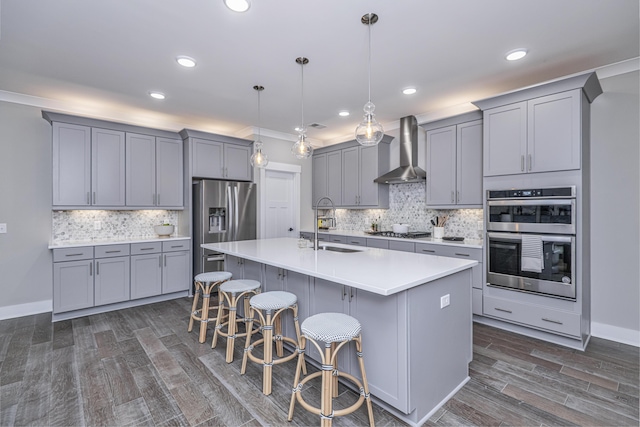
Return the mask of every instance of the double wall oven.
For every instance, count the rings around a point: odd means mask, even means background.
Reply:
[[[487,190],[486,222],[487,238],[487,285],[534,293],[559,298],[576,300],[576,190],[575,186],[565,187],[527,189]]]

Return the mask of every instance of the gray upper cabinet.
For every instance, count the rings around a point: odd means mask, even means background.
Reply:
[[[126,206],[151,207],[183,207],[183,178],[182,141],[178,139],[172,139],[138,134],[126,133],[126,186],[127,190],[126,197]]]
[[[97,128],[92,128],[92,165],[91,169],[92,183],[92,205],[97,206],[125,206],[125,136],[124,132]]]
[[[53,198],[52,202],[54,206],[125,206],[125,154],[124,133],[122,132],[63,123],[53,123]]]
[[[53,150],[52,154],[53,162],[53,197],[52,204],[55,206],[68,205],[87,206],[91,204],[90,194],[91,190],[91,127],[60,123],[53,123],[52,129]]]
[[[389,144],[392,138],[385,136],[382,142],[375,146],[367,147],[362,147],[354,141],[347,142],[317,150],[313,157],[313,206],[323,196],[329,196],[336,207],[351,208],[388,208],[388,185],[375,183],[374,179],[389,171]],[[322,202],[321,207],[331,206],[328,202]]]
[[[474,120],[474,121],[432,129],[437,123],[428,125],[430,129],[426,133],[426,163],[427,167],[426,198],[427,206],[450,207],[482,207],[482,120]]]
[[[252,181],[252,169],[249,161],[251,154],[251,146],[236,145],[223,142],[209,140],[198,138],[193,138],[192,152],[193,170],[193,176],[202,178],[223,179],[228,179],[246,181]]]
[[[490,109],[484,111],[484,176],[490,176],[580,169],[581,143],[581,89],[569,91],[550,95]]]

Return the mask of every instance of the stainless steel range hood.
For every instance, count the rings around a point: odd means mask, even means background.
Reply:
[[[426,180],[426,172],[417,165],[418,153],[418,131],[417,119],[413,116],[407,116],[400,119],[400,166],[393,170],[375,179],[374,182],[378,183],[389,184],[421,182]]]

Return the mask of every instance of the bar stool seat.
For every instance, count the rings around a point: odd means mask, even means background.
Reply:
[[[321,427],[331,427],[334,416],[342,416],[355,412],[366,400],[370,426],[374,426],[372,405],[364,365],[362,348],[361,325],[357,319],[343,313],[321,313],[309,317],[303,321],[301,327],[302,333],[300,348],[305,348],[307,339],[321,352],[322,370],[311,374],[300,380],[300,374],[302,370],[303,353],[300,353],[296,370],[290,405],[288,420],[293,420],[294,407],[296,402],[300,403],[307,411],[321,416]],[[362,381],[347,373],[338,371],[337,366],[338,352],[351,341],[355,341],[356,352],[362,377]],[[333,398],[338,397],[338,377],[342,377],[355,384],[360,391],[359,399],[349,407],[333,411]],[[303,385],[309,381],[320,376],[322,377],[322,391],[320,408],[311,406],[303,398],[301,393]],[[324,342],[324,349],[320,346],[319,342]]]
[[[261,285],[257,280],[242,279],[240,280],[230,280],[223,283],[218,287],[219,299],[219,308],[211,347],[216,348],[218,336],[222,336],[227,338],[226,358],[226,363],[232,363],[236,337],[246,336],[248,330],[250,317],[246,316],[251,312],[247,295],[258,295]],[[237,319],[237,304],[241,299],[244,303],[244,310],[245,318]],[[237,333],[237,323],[245,322],[247,329],[242,333]],[[222,314],[225,304],[228,311],[228,317],[226,323]],[[227,331],[222,331],[225,326]]]
[[[192,332],[194,321],[200,321],[200,329],[199,342],[202,343],[206,340],[207,327],[210,320],[217,318],[217,312],[214,317],[209,318],[210,302],[210,297],[215,287],[232,278],[232,273],[224,271],[217,271],[215,272],[207,272],[198,274],[194,279],[195,285],[194,297],[188,329],[188,332]],[[198,309],[199,296],[202,296],[202,307]],[[220,306],[216,305],[214,308],[219,311]]]
[[[289,361],[296,357],[300,352],[299,346],[301,334],[298,319],[297,296],[293,293],[282,291],[272,291],[254,295],[250,300],[251,313],[246,340],[241,371],[242,376],[246,371],[247,359],[263,365],[263,394],[270,395],[272,390],[272,365]],[[288,337],[282,335],[282,313],[291,309],[293,316],[293,321],[295,329],[296,339]],[[262,337],[251,344],[253,332],[253,324],[255,313],[257,313],[261,324],[259,329],[262,333]],[[283,347],[283,342],[288,342],[295,346],[295,351],[289,355],[284,356]],[[263,345],[263,357],[259,358],[252,354],[254,346]],[[274,360],[272,347],[275,341],[277,359]],[[306,363],[301,367],[306,376]]]

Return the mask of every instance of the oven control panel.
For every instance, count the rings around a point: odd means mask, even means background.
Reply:
[[[518,189],[496,190],[488,190],[487,200],[506,199],[533,198],[555,198],[560,197],[571,198],[575,198],[575,186],[569,187],[544,188],[540,189]]]

